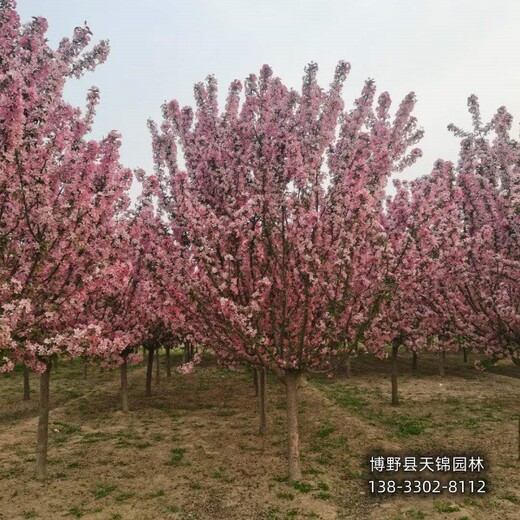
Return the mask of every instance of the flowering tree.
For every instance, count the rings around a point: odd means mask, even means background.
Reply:
[[[132,180],[131,172],[121,167],[118,160],[119,137],[114,131],[101,141],[87,140],[85,136],[91,128],[99,95],[96,87],[89,90],[85,113],[65,102],[62,96],[65,81],[71,77],[78,77],[106,59],[109,46],[104,41],[87,50],[91,34],[88,27],[76,28],[72,39],[64,38],[55,50],[50,47],[45,38],[47,24],[44,18],[35,18],[29,23],[21,25],[14,1],[0,2],[0,147],[0,346],[3,371],[13,368],[14,363],[23,363],[40,374],[40,409],[37,450],[37,476],[45,478],[49,400],[50,358],[58,353],[66,353],[72,356],[82,355],[88,349],[103,356],[124,349],[124,344],[101,337],[99,327],[80,321],[84,308],[84,283],[108,253],[107,248],[116,223],[115,216],[127,207],[129,200],[126,192]]]
[[[223,362],[230,364],[242,362],[272,370],[286,386],[290,479],[301,478],[297,416],[297,386],[302,371],[331,371],[351,346],[361,344],[388,291],[385,235],[382,219],[385,185],[391,172],[403,168],[419,155],[418,149],[407,155],[407,149],[422,136],[411,113],[415,96],[407,96],[392,120],[389,95],[382,93],[374,107],[375,86],[368,80],[352,111],[343,111],[341,89],[350,65],[339,63],[333,82],[326,92],[316,82],[317,65],[311,63],[306,69],[301,93],[289,89],[264,65],[258,78],[252,74],[245,83],[245,100],[240,104],[241,83],[232,82],[224,112],[219,115],[216,82],[213,77],[195,87],[197,110],[194,116],[191,108],[180,109],[174,100],[164,106],[164,120],[159,128],[151,122],[157,178],[161,189],[160,206],[167,216],[178,252],[165,259],[161,271],[183,290],[179,298],[197,341],[212,347]],[[183,150],[186,172],[177,167],[177,145]]]
[[[397,359],[399,348],[403,345],[414,353],[421,349],[458,348],[457,328],[463,324],[460,320],[456,322],[459,301],[453,290],[453,265],[462,265],[460,235],[461,230],[460,191],[457,186],[453,165],[439,160],[430,174],[408,182],[395,182],[397,191],[394,197],[388,201],[385,223],[388,240],[390,271],[394,290],[383,303],[381,311],[368,335],[368,342],[377,342],[382,349],[386,345],[392,346],[392,404],[398,404],[397,383]]]
[[[512,117],[503,106],[499,109],[488,124],[482,123],[478,101],[475,95],[468,98],[469,111],[473,120],[473,130],[467,133],[451,124],[449,128],[461,139],[460,157],[457,167],[457,181],[461,191],[461,208],[463,223],[461,235],[461,246],[464,254],[462,268],[455,271],[453,279],[460,298],[459,314],[464,314],[466,323],[460,334],[464,344],[480,349],[489,357],[511,357],[518,365],[520,357],[520,187],[520,144],[510,136]]]
[[[441,376],[444,370],[443,363],[444,351],[468,347],[483,352],[487,357],[498,358],[507,356],[517,361],[519,354],[519,292],[520,262],[518,237],[519,223],[519,185],[520,155],[518,143],[509,136],[512,119],[504,108],[500,108],[488,124],[482,124],[478,102],[475,96],[470,96],[468,104],[473,120],[473,132],[465,132],[450,124],[450,129],[461,138],[460,158],[457,166],[439,161],[431,174],[401,187],[390,209],[390,214],[407,215],[409,222],[406,226],[413,236],[414,246],[408,251],[415,259],[415,268],[400,279],[406,281],[410,291],[397,290],[386,320],[381,316],[381,329],[390,335],[401,334],[417,348],[427,348],[439,352]],[[407,303],[406,311],[401,307],[404,298]],[[410,336],[410,324],[415,332]]]

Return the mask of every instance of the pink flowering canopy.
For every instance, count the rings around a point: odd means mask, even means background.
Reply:
[[[487,125],[482,124],[477,98],[471,95],[467,103],[473,119],[473,131],[465,132],[450,124],[450,128],[461,140],[460,160],[456,166],[439,160],[431,174],[408,183],[398,184],[398,193],[389,204],[387,225],[392,243],[405,245],[395,292],[376,321],[380,339],[399,340],[415,349],[428,346],[426,338],[436,336],[440,342],[430,343],[431,347],[455,350],[463,346],[478,350],[488,356],[497,358],[508,356],[519,359],[520,324],[520,249],[519,245],[520,213],[520,146],[510,135],[512,117],[501,107]]]
[[[171,249],[163,254],[159,270],[166,286],[174,288],[194,335],[201,343],[210,344],[228,365],[240,361],[269,367],[275,370],[330,370],[340,354],[363,341],[391,288],[388,238],[384,224],[385,186],[391,174],[406,167],[420,155],[419,149],[410,149],[422,135],[412,114],[414,94],[407,95],[392,118],[388,93],[375,97],[375,84],[368,80],[352,110],[345,110],[341,94],[350,66],[341,61],[329,89],[323,90],[317,83],[317,66],[311,63],[306,69],[301,92],[288,89],[265,65],[258,76],[252,75],[245,81],[244,100],[240,102],[242,86],[237,80],[231,84],[225,110],[219,114],[216,80],[212,77],[195,87],[197,109],[180,108],[174,100],[164,106],[164,119],[160,127],[151,122],[156,170],[153,177],[159,186],[161,210],[170,223]],[[179,147],[186,166],[184,171],[176,164]]]
[[[154,274],[158,251],[166,237],[164,227],[156,213],[152,199],[155,192],[148,179],[143,177],[142,172],[138,172],[138,176],[144,183],[142,194],[137,202],[137,207],[118,220],[110,249],[110,253],[96,271],[88,279],[85,288],[88,294],[85,301],[85,311],[83,316],[86,324],[96,323],[103,332],[103,336],[110,339],[113,345],[111,358],[106,348],[99,350],[93,345],[89,346],[86,353],[89,358],[106,366],[120,365],[125,361],[129,364],[134,364],[142,360],[142,356],[134,351],[142,345],[151,345],[155,348],[172,340],[174,333],[180,326],[182,319],[172,297],[157,282],[157,278]],[[125,343],[125,349],[115,348],[119,343]]]
[[[460,344],[457,332],[464,322],[457,322],[460,303],[459,295],[453,290],[453,267],[462,265],[460,238],[462,226],[460,207],[460,193],[457,187],[453,165],[442,161],[437,161],[432,173],[409,182],[396,182],[397,193],[388,203],[385,225],[387,229],[390,243],[395,286],[391,297],[384,304],[371,332],[381,342],[402,344],[415,351],[430,347],[456,350]],[[429,342],[428,338],[436,337],[436,342]]]
[[[99,95],[95,86],[88,91],[86,108],[83,112],[64,101],[62,94],[66,79],[78,77],[105,61],[108,53],[108,42],[102,42],[89,49],[91,33],[87,26],[75,29],[72,39],[64,38],[55,50],[50,47],[45,37],[47,22],[42,18],[35,18],[27,24],[21,24],[13,2],[3,1],[0,13],[0,85],[0,230],[0,370],[10,370],[15,362],[25,363],[35,370],[45,370],[45,358],[60,351],[79,356],[89,344],[97,344],[100,351],[108,347],[107,338],[101,338],[99,326],[77,322],[84,309],[84,282],[108,254],[118,215],[128,207],[128,192],[132,178],[131,172],[120,165],[118,151],[120,144],[118,133],[112,132],[99,142],[86,138],[91,128]]]
[[[460,156],[457,168],[457,182],[460,192],[460,205],[463,225],[460,236],[463,266],[455,271],[453,281],[462,303],[459,309],[460,321],[465,320],[465,326],[460,332],[463,340],[471,346],[483,349],[488,356],[520,358],[520,143],[511,137],[512,117],[504,107],[500,107],[489,123],[482,124],[478,99],[471,95],[467,103],[473,120],[473,131],[466,132],[450,124],[450,128],[461,140]]]

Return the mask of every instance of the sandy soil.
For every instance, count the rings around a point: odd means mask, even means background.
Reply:
[[[479,373],[456,356],[447,356],[447,377],[436,376],[436,358],[420,358],[418,372],[410,371],[411,358],[404,354],[400,362],[400,406],[389,407],[388,363],[368,359],[353,360],[351,380],[340,374],[335,379],[309,378],[302,382],[300,411],[304,480],[295,486],[286,481],[284,387],[273,378],[268,379],[268,434],[261,438],[257,433],[257,405],[249,372],[216,369],[210,361],[189,376],[174,375],[170,381],[163,375],[151,398],[144,398],[144,367],[137,368],[129,374],[131,413],[119,412],[118,375],[92,368],[84,381],[81,364],[63,360],[53,377],[49,457],[49,483],[44,486],[33,480],[37,401],[36,392],[29,403],[22,401],[22,374],[0,378],[0,520],[35,518],[50,520],[62,518],[106,519],[277,520],[301,518],[379,520],[431,519],[520,520],[520,468],[518,460],[518,416],[520,405],[520,369],[505,362],[488,372]],[[484,456],[490,492],[484,496],[397,496],[376,499],[368,493],[368,456],[382,453],[396,455],[466,453]]]

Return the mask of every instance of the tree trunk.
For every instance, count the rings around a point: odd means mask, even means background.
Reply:
[[[129,412],[128,397],[127,371],[127,365],[126,358],[121,366],[121,388],[122,408],[122,412]]]
[[[412,368],[413,370],[417,370],[417,354],[414,350],[413,352],[412,363]]]
[[[189,361],[189,343],[187,340],[184,342],[183,355],[183,363],[188,363]]]
[[[300,480],[302,476],[300,463],[298,416],[297,389],[300,376],[300,372],[292,370],[285,370],[285,378],[287,405],[287,420],[288,442],[288,454],[289,476],[290,481],[296,481]]]
[[[253,383],[255,391],[255,397],[258,397],[259,395],[259,388],[258,371],[256,367],[253,367]]]
[[[267,430],[266,421],[266,368],[259,368],[254,371],[257,372],[258,386],[257,386],[259,398],[260,415],[259,416],[259,431],[260,435],[265,435]]]
[[[346,363],[346,376],[349,380],[351,377],[351,358],[350,354],[351,353],[347,354]]]
[[[46,469],[48,445],[48,431],[49,409],[49,398],[50,376],[52,363],[49,359],[46,363],[47,367],[46,371],[40,375],[40,390],[39,413],[36,454],[36,478],[40,481],[45,481],[46,477]]]
[[[398,343],[393,343],[392,348],[391,373],[391,385],[392,391],[391,404],[395,406],[399,404],[398,395],[398,374],[397,365],[399,345]]]
[[[439,352],[439,374],[442,378],[443,377],[445,376],[445,368],[444,364],[445,356],[445,352],[446,351],[442,350],[440,351]]]
[[[520,416],[519,414],[518,423],[518,460],[520,460]]]
[[[465,347],[461,350],[463,350],[463,358],[465,365],[468,361],[468,357],[467,350]]]
[[[165,347],[166,357],[166,374],[168,379],[172,378],[171,377],[171,347],[167,346],[169,347]]]
[[[52,363],[55,370],[59,369],[58,368],[58,355],[54,355],[53,357],[52,355]]]
[[[154,348],[148,348],[147,370],[146,377],[146,391],[145,393],[146,397],[151,397],[152,393],[152,376],[153,370]]]
[[[23,372],[24,384],[24,391],[23,400],[30,400],[30,372],[29,368],[25,365],[24,366]]]
[[[160,381],[160,360],[159,353],[160,347],[157,347],[156,352],[156,383],[159,383]]]

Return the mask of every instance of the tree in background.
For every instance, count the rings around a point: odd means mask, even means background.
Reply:
[[[468,105],[473,122],[473,130],[467,133],[451,124],[449,128],[461,139],[460,157],[457,167],[457,182],[461,192],[461,208],[463,223],[461,238],[461,249],[463,253],[463,265],[452,265],[455,270],[453,279],[461,301],[459,311],[465,322],[460,334],[464,344],[483,351],[489,357],[511,357],[515,363],[520,364],[520,250],[520,144],[510,136],[512,117],[504,107],[500,107],[489,123],[482,123],[479,105],[476,96],[469,96]]]

